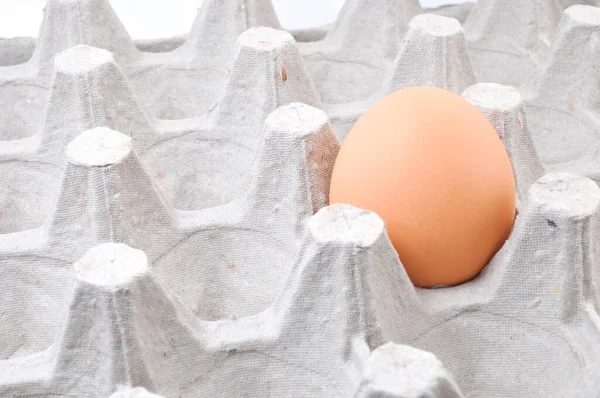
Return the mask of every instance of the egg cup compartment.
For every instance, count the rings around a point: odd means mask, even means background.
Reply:
[[[357,395],[382,376],[373,375],[369,363],[384,350],[381,360],[396,361],[423,360],[428,354],[421,352],[415,357],[382,343],[389,340],[436,352],[448,365],[456,384],[443,367],[433,366],[437,374],[419,374],[415,380],[428,379],[428,384],[413,383],[426,391],[445,391],[462,397],[455,386],[463,384],[466,396],[483,395],[491,392],[566,395],[578,390],[591,395],[596,389],[582,389],[597,380],[599,331],[593,287],[596,277],[592,260],[583,254],[597,249],[600,190],[590,179],[557,172],[541,178],[530,190],[530,200],[509,241],[479,277],[458,287],[442,289],[414,289],[403,268],[378,216],[346,205],[327,206],[310,219],[290,274],[277,298],[266,310],[247,316],[211,321],[196,316],[158,278],[159,266],[129,264],[147,256],[122,244],[104,244],[93,249],[78,263],[92,269],[78,274],[60,343],[44,353],[3,362],[3,394],[10,394],[27,385],[28,390],[62,395],[66,384],[69,394],[107,393],[127,377],[129,383],[158,391],[165,395],[233,394],[244,386],[252,395],[293,389],[298,395],[323,394]],[[97,377],[84,383],[64,382],[83,371],[82,366]],[[545,358],[550,351],[561,359],[553,366],[529,366]],[[124,376],[102,377],[130,365]],[[95,358],[95,362],[77,361],[78,356]],[[263,380],[267,383],[247,383],[247,378]],[[23,380],[23,375],[39,372],[34,378]],[[206,378],[184,369],[199,369]],[[408,376],[401,388],[408,388],[411,382]],[[110,266],[94,258],[110,259]],[[394,371],[389,365],[378,372]],[[232,373],[246,377],[232,378]],[[58,366],[45,368],[48,363]]]
[[[402,338],[396,337],[392,340],[436,353],[454,376],[466,396],[483,396],[492,391],[502,391],[502,395],[547,395],[568,396],[579,391],[583,380],[597,378],[596,368],[599,359],[597,347],[599,337],[597,307],[597,265],[590,253],[597,253],[599,240],[598,228],[600,191],[595,183],[586,178],[564,173],[550,173],[538,180],[530,189],[528,203],[522,210],[510,238],[502,249],[475,279],[456,287],[439,289],[416,289],[417,294],[405,311]],[[550,366],[542,366],[549,352],[557,360]],[[591,396],[597,392],[589,390]]]
[[[39,234],[28,232],[13,235],[13,242],[18,240],[21,251],[19,256],[7,256],[3,254],[0,258],[3,286],[0,296],[1,303],[0,310],[0,362],[9,364],[35,352],[46,350],[60,333],[68,307],[68,302],[72,293],[72,288],[66,287],[73,284],[72,264],[62,259],[52,258],[44,248],[35,243]]]
[[[0,67],[0,99],[19,100],[2,121],[2,140],[33,136],[38,130],[40,121],[44,114],[45,99],[54,67],[54,56],[76,45],[85,45],[110,51],[135,89],[137,96],[144,107],[152,111],[154,116],[165,119],[183,119],[206,114],[217,102],[227,81],[227,72],[232,68],[231,61],[240,34],[254,26],[265,26],[280,28],[279,22],[270,2],[260,1],[247,6],[244,1],[237,0],[233,1],[207,0],[199,11],[191,31],[182,43],[171,51],[158,52],[150,47],[151,52],[140,50],[117,17],[109,2],[105,0],[48,0],[37,41],[32,55],[27,61],[19,64]],[[7,45],[9,54],[20,54],[14,58],[26,58],[30,46],[25,42],[20,52]],[[250,39],[250,47],[257,39]],[[153,46],[142,43],[139,47]],[[281,44],[281,37],[275,41]]]
[[[243,191],[261,141],[260,130],[266,116],[280,105],[296,101],[320,107],[320,102],[305,71],[303,63],[289,34],[268,28],[253,28],[241,36],[233,55],[232,67],[220,98],[210,113],[193,118],[178,120],[163,120],[154,118],[136,99],[133,87],[109,51],[82,45],[72,47],[56,56],[54,72],[49,79],[50,88],[44,114],[36,134],[24,138],[0,142],[0,167],[11,181],[28,173],[36,174],[16,182],[10,198],[3,196],[5,214],[2,223],[7,225],[4,232],[14,232],[32,227],[38,227],[49,214],[56,199],[66,144],[81,132],[96,126],[107,126],[134,137],[135,145],[155,182],[163,191],[170,204],[182,210],[196,210],[228,203]],[[35,171],[28,172],[36,163],[45,175],[42,186]],[[281,79],[282,65],[286,64],[286,82]],[[254,64],[255,73],[250,75],[249,63]],[[43,193],[44,203],[38,200]],[[256,102],[247,102],[252,97]]]
[[[158,391],[166,396],[234,395],[243,388],[250,395],[262,395],[277,391],[292,391],[298,395],[346,395],[369,396],[381,390],[452,393],[446,396],[461,396],[455,383],[434,355],[413,348],[383,343],[384,335],[374,321],[388,322],[396,316],[385,301],[381,307],[372,300],[381,292],[370,292],[373,287],[390,283],[389,274],[403,271],[387,260],[396,253],[386,236],[382,220],[374,214],[347,206],[332,206],[322,210],[310,219],[300,244],[301,248],[280,294],[266,310],[249,316],[209,321],[197,317],[159,280],[146,254],[123,244],[105,243],[90,249],[75,265],[76,280],[64,326],[55,344],[46,351],[0,363],[0,391],[6,396],[24,390],[41,395],[108,395],[122,385],[135,385]],[[404,382],[391,386],[384,382],[388,376],[401,378]],[[82,373],[95,375],[81,378]]]
[[[11,210],[0,223],[0,264],[5,285],[0,298],[0,396],[166,396],[410,396],[453,397],[548,396],[595,397],[600,389],[598,293],[598,208],[597,137],[595,69],[600,16],[596,7],[577,5],[566,10],[558,24],[555,2],[479,0],[461,28],[450,16],[465,17],[469,4],[421,12],[416,1],[348,0],[339,20],[329,28],[316,29],[298,44],[280,27],[269,0],[206,0],[189,35],[157,53],[161,45],[133,43],[106,0],[49,0],[33,56],[26,63],[1,67],[0,98],[4,98],[0,151],[0,171],[11,190],[0,195],[0,211]],[[455,288],[414,289],[377,215],[347,205],[326,206],[330,176],[341,139],[363,111],[387,93],[415,84],[435,85],[461,94],[487,117],[503,141],[515,173],[520,214],[509,241],[477,278]],[[484,71],[505,85],[481,82]],[[15,177],[30,176],[20,186]]]
[[[416,13],[412,18],[404,17],[407,21],[406,30],[401,40],[395,43],[394,50],[386,49],[383,41],[373,41],[369,36],[351,35],[352,41],[348,44],[341,40],[345,54],[345,62],[337,64],[336,68],[345,72],[340,74],[330,63],[327,41],[315,43],[312,48],[299,42],[299,47],[307,62],[307,66],[314,77],[323,101],[323,108],[329,116],[339,138],[343,140],[360,115],[385,96],[400,89],[417,85],[436,86],[460,94],[469,86],[475,83],[475,77],[466,50],[466,44],[462,27],[455,19],[427,13],[420,14]],[[360,59],[372,59],[377,66],[377,73],[369,73],[357,72],[356,61],[351,61],[353,57]],[[388,3],[393,8],[403,9],[404,2]],[[330,99],[327,95],[336,91],[340,92]],[[349,81],[347,75],[354,76],[355,81]],[[327,83],[319,85],[319,79],[323,79]],[[351,87],[351,90],[341,90],[345,87]]]

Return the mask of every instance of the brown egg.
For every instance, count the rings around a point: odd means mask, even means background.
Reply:
[[[417,286],[455,285],[474,278],[503,245],[511,232],[515,218],[516,190],[511,164],[504,147],[493,127],[477,109],[461,97],[443,89],[428,87],[413,87],[398,91],[386,97],[363,114],[346,137],[335,164],[331,182],[330,203],[345,203],[376,212],[386,223],[388,234],[412,282]]]

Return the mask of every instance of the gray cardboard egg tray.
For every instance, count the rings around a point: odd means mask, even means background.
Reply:
[[[48,0],[38,41],[22,38],[0,41],[0,252],[0,397],[286,397],[600,397],[600,269],[600,133],[600,9],[578,3],[565,11],[553,0],[481,0],[477,3],[424,11],[412,0],[348,0],[332,26],[290,33],[282,31],[270,0],[205,0],[189,36],[133,43],[106,0]],[[422,290],[412,286],[377,214],[345,205],[327,206],[329,179],[340,143],[359,115],[386,94],[410,85],[436,85],[461,94],[487,116],[504,142],[515,172],[520,213],[510,239],[476,279],[455,287]]]

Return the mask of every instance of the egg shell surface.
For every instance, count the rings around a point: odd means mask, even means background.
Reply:
[[[454,93],[435,87],[411,87],[392,93],[367,110],[354,125],[342,145],[333,170],[330,192],[330,203],[344,203],[375,212],[385,221],[388,234],[412,282],[418,287],[431,287],[439,285],[456,285],[474,278],[498,251],[509,237],[514,223],[516,207],[516,187],[510,160],[501,140],[488,120],[472,105]]]

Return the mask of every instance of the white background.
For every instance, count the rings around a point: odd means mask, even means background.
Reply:
[[[134,39],[165,37],[180,34],[189,31],[198,7],[202,0],[110,0],[114,8]],[[324,25],[334,20],[344,0],[273,0],[274,5],[283,26],[290,29]],[[31,36],[37,36],[38,31],[42,16],[42,10],[47,0],[0,0],[0,37]],[[421,0],[422,6],[431,7],[442,4],[462,2],[464,0]]]

